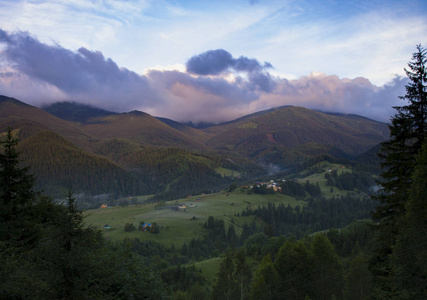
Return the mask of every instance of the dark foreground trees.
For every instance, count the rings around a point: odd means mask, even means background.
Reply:
[[[75,199],[70,191],[65,205],[57,205],[41,194],[33,192],[33,176],[27,174],[27,169],[20,166],[19,155],[16,149],[18,141],[12,130],[8,129],[7,133],[0,136],[0,218],[0,299],[160,299],[164,297],[164,289],[160,278],[143,266],[140,257],[132,253],[130,248],[108,244],[96,228],[84,226],[82,213],[75,209]]]
[[[413,299],[413,295],[406,289],[402,290],[403,286],[399,286],[397,276],[401,276],[401,269],[396,263],[396,245],[398,238],[403,242],[404,228],[403,224],[407,224],[409,209],[411,209],[408,199],[414,198],[411,191],[415,184],[413,175],[416,168],[421,168],[420,162],[417,158],[426,139],[427,133],[427,87],[426,50],[419,44],[408,65],[408,69],[405,70],[410,82],[406,85],[406,95],[400,98],[405,101],[406,105],[395,107],[397,112],[391,120],[390,131],[390,139],[382,144],[380,156],[383,160],[382,165],[383,171],[381,175],[382,179],[380,183],[382,187],[381,193],[378,199],[380,203],[373,214],[373,219],[378,225],[378,232],[379,236],[376,243],[375,256],[373,260],[372,269],[376,284],[375,296],[379,298],[409,297]],[[419,227],[419,231],[425,231],[426,227]],[[426,277],[424,276],[424,287],[426,284]],[[408,278],[413,276],[407,273]]]
[[[427,143],[425,143],[422,152],[418,159],[413,176],[413,182],[409,191],[409,199],[406,208],[406,213],[399,222],[399,232],[393,254],[395,269],[396,283],[400,292],[412,299],[427,299]]]

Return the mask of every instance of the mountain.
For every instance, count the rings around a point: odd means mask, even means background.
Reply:
[[[46,193],[54,195],[65,194],[65,187],[72,187],[80,192],[87,191],[95,195],[104,194],[109,194],[117,196],[128,195],[143,194],[147,192],[147,187],[145,183],[135,175],[104,157],[86,152],[52,131],[41,131],[36,134],[24,140],[18,145],[21,152],[21,157],[25,162],[29,162],[30,170],[37,175],[36,188],[43,189]]]
[[[190,136],[195,137],[200,141],[204,142],[209,138],[209,134],[199,129],[201,129],[201,128],[193,126],[192,125],[194,124],[186,123],[182,123],[169,119],[165,118],[157,117],[157,119],[171,127],[176,129],[185,134]],[[211,123],[208,127],[213,125]]]
[[[155,194],[159,197],[176,198],[194,193],[218,190],[237,180],[250,180],[273,170],[290,170],[299,171],[322,159],[360,159],[367,169],[371,160],[363,158],[362,154],[389,137],[387,125],[360,116],[328,114],[294,106],[281,107],[255,113],[232,121],[202,129],[198,129],[169,119],[157,118],[143,112],[113,113],[87,106],[67,103],[52,105],[47,110],[54,108],[55,116],[46,111],[5,96],[0,96],[0,132],[4,132],[9,126],[15,129],[21,140],[20,147],[24,161],[38,177],[37,186],[50,191],[57,196],[61,189],[71,184],[77,188],[79,193],[116,195]],[[78,110],[82,113],[80,118],[73,117]]]
[[[79,125],[79,128],[86,133],[101,140],[113,139],[117,138],[130,140],[144,146],[175,147],[202,149],[204,145],[202,141],[198,140],[196,136],[191,136],[178,130],[143,112],[137,111],[133,111],[128,113],[124,113],[89,119],[87,123]]]
[[[89,105],[81,104],[73,102],[59,102],[46,106],[42,107],[42,109],[51,114],[55,116],[64,120],[83,123],[87,122],[91,118],[101,117],[115,114],[115,113],[94,107]]]
[[[36,107],[24,103],[16,99],[0,95],[0,130],[5,131],[7,127],[18,128],[20,129],[20,138],[22,139],[28,137],[41,131],[48,130],[55,132],[78,146],[85,148],[90,148],[91,146],[92,138],[83,132],[73,124],[52,115]]]
[[[226,151],[236,151],[244,156],[269,163],[281,163],[285,166],[289,166],[298,156],[304,159],[313,155],[324,154],[353,157],[366,151],[388,138],[388,128],[386,124],[355,115],[333,115],[310,110],[302,107],[287,106],[258,113],[205,129],[213,136],[206,141],[208,145],[216,149]],[[288,155],[293,159],[289,159]]]

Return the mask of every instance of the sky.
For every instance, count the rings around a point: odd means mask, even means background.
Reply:
[[[427,45],[427,1],[423,0],[348,0],[264,0],[191,0],[187,1],[169,0],[0,0],[0,93],[39,107],[61,101],[74,101],[117,112],[137,110],[183,122],[200,122],[217,123],[231,120],[257,111],[285,105],[296,105],[327,112],[357,114],[387,123],[396,111],[391,107],[405,104],[398,98],[405,94],[406,75],[405,70],[418,44]]]

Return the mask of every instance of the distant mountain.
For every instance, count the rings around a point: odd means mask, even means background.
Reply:
[[[199,129],[166,118],[156,118],[144,112],[113,113],[88,106],[72,103],[62,103],[49,106],[46,111],[5,96],[0,96],[0,134],[9,126],[16,130],[21,140],[20,146],[25,162],[38,177],[37,186],[58,195],[62,188],[72,185],[81,192],[94,195],[99,194],[122,195],[151,194],[170,199],[196,193],[214,191],[224,187],[237,180],[249,180],[267,173],[286,170],[300,171],[324,159],[335,160],[350,159],[368,169],[376,163],[373,149],[369,154],[361,155],[388,138],[388,128],[385,124],[355,115],[339,115],[323,113],[296,106],[279,107],[255,113],[226,123]]]
[[[209,138],[209,134],[208,134],[201,130],[202,128],[200,128],[191,123],[182,123],[169,119],[165,118],[157,117],[157,119],[170,126],[175,129],[176,129],[185,134],[188,135],[192,136],[192,137],[204,142]],[[206,127],[206,128],[213,125],[211,123],[210,125]]]
[[[89,119],[93,118],[106,116],[115,114],[115,113],[94,107],[89,105],[81,104],[73,102],[57,102],[47,106],[43,106],[42,109],[51,114],[57,117],[68,121],[86,123]]]
[[[117,138],[129,140],[145,146],[175,147],[190,148],[203,148],[203,141],[199,141],[196,136],[184,133],[162,122],[148,114],[138,111],[130,112],[89,119],[89,122],[80,125],[79,128],[86,133],[101,140],[105,140]]]
[[[91,142],[92,138],[83,132],[73,124],[56,117],[49,113],[41,109],[24,103],[16,99],[0,95],[0,130],[5,131],[7,127],[16,128],[20,130],[20,139],[26,138],[41,131],[48,130],[53,131],[77,145],[86,149],[91,147]]]
[[[187,122],[182,124],[197,129],[205,129],[216,125],[215,123],[199,122],[200,123]]]
[[[384,140],[388,137],[388,128],[386,124],[355,115],[334,115],[313,111],[302,107],[290,106],[270,110],[262,113],[258,113],[216,126],[205,129],[213,136],[206,143],[217,150],[236,151],[245,156],[261,161],[278,163],[288,167],[298,156],[301,161],[313,156],[309,152],[334,155],[338,153],[351,157],[361,154]]]

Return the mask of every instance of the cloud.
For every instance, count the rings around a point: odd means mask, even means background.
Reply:
[[[242,56],[235,58],[228,52],[222,49],[208,51],[192,57],[187,62],[187,72],[165,68],[152,69],[141,75],[125,68],[121,68],[111,59],[106,57],[100,52],[83,48],[73,51],[64,48],[57,44],[51,45],[44,44],[26,32],[9,33],[0,29],[0,93],[37,106],[58,101],[71,100],[119,112],[137,109],[158,116],[170,118],[179,121],[208,122],[225,122],[261,110],[286,105],[296,105],[328,112],[350,113],[358,114],[381,121],[387,122],[394,113],[392,106],[404,105],[398,97],[405,93],[406,78],[396,77],[389,83],[380,87],[361,77],[350,79],[314,72],[309,75],[292,80],[274,76],[267,71],[272,67],[267,63],[261,64],[256,60]]]
[[[266,61],[263,66],[255,59],[250,59],[246,57],[242,56],[236,59],[232,57],[230,53],[222,49],[217,49],[215,50],[210,50],[200,54],[192,57],[186,62],[187,72],[199,75],[217,75],[228,70],[232,69],[239,72],[260,72],[264,69],[272,68],[272,65]]]
[[[0,29],[0,43],[7,45],[1,54],[3,59],[17,72],[17,76],[25,76],[40,84],[40,86],[50,85],[66,94],[69,98],[87,100],[91,99],[98,103],[102,103],[105,108],[117,110],[122,109],[130,109],[136,105],[141,105],[143,99],[153,95],[147,82],[146,78],[124,68],[119,68],[113,60],[105,58],[101,52],[81,48],[76,52],[65,49],[58,45],[51,45],[43,44],[26,32],[19,32],[10,34]],[[127,98],[125,102],[119,100],[123,97]]]

